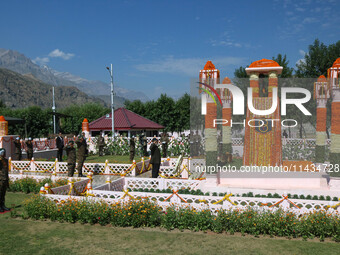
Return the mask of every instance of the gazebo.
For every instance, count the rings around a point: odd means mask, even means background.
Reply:
[[[160,125],[131,111],[124,108],[119,108],[114,111],[114,126],[115,132],[129,137],[138,133],[145,132],[147,136],[154,136],[154,135],[158,136],[158,131],[165,128],[161,125]],[[90,123],[89,126],[90,135],[93,136],[99,135],[101,130],[106,134],[112,131],[112,118],[110,113],[95,120]]]

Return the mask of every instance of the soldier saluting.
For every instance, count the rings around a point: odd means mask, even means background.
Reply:
[[[27,158],[30,160],[32,160],[33,156],[33,144],[31,136],[30,138],[29,136],[28,141],[26,141],[27,151]]]
[[[21,160],[22,158],[22,153],[21,146],[20,137],[16,137],[15,142],[14,140],[15,152],[15,156],[16,158],[14,159],[18,160]]]
[[[168,135],[166,132],[163,132],[161,136],[161,140],[160,138],[162,145],[162,154],[163,158],[166,158],[167,156],[167,152],[169,140]]]
[[[133,161],[135,154],[135,138],[133,135],[130,139],[130,161]]]
[[[70,140],[68,144],[65,149],[66,151],[67,156],[68,174],[69,177],[73,177],[76,165],[76,150],[74,146],[74,141]]]
[[[97,143],[98,147],[99,156],[103,156],[103,152],[105,144],[105,140],[102,133],[102,129],[100,132],[100,135],[99,135]]]
[[[5,149],[1,148],[0,151],[0,212],[3,212],[11,210],[5,206],[5,197],[6,191],[9,186],[8,164],[8,160],[5,158],[6,154],[6,153]]]
[[[87,155],[88,154],[87,145],[85,138],[83,135],[80,135],[76,141],[77,149],[77,158],[78,164],[77,169],[78,173],[78,177],[84,177],[82,174],[82,168]]]

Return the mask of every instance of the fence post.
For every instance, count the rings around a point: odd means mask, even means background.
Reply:
[[[10,156],[8,160],[9,171],[11,171],[12,167],[12,160]]]
[[[59,170],[59,163],[57,157],[55,160],[55,165],[53,169],[52,178],[51,177],[52,181],[55,181],[57,173]]]
[[[31,171],[35,172],[35,166],[34,161],[34,157],[32,157],[30,164]]]
[[[165,188],[165,183],[166,179],[162,178],[157,178],[158,182],[159,182],[158,185],[158,189],[160,190],[164,190]]]
[[[134,159],[132,164],[134,164],[130,167],[133,167],[133,171],[132,169],[131,174],[132,177],[136,177],[136,171],[137,173],[136,167],[137,169],[136,165],[136,161]]]
[[[110,172],[108,164],[109,161],[106,159],[105,162],[105,167],[104,172],[105,174],[109,174]]]

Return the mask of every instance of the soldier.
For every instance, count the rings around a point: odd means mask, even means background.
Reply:
[[[103,156],[103,152],[105,145],[105,140],[102,133],[102,129],[100,132],[100,134],[97,141],[98,149],[99,156]]]
[[[158,142],[157,138],[153,138],[152,141],[152,143],[150,147],[151,153],[151,157],[150,164],[152,164],[152,178],[157,178],[159,174],[159,170],[161,161],[161,154],[157,144],[158,144]]]
[[[32,160],[33,156],[33,144],[31,136],[30,138],[29,136],[28,141],[26,141],[27,151],[26,150],[27,154],[27,159]]]
[[[63,133],[59,132],[59,136],[56,139],[56,146],[58,150],[57,151],[57,158],[59,162],[62,162],[62,158],[64,145],[64,140],[62,136],[62,134]]]
[[[74,141],[70,140],[68,144],[65,149],[66,151],[67,156],[68,174],[69,177],[73,177],[76,165],[76,150],[74,146]]]
[[[22,153],[21,146],[20,137],[16,137],[15,142],[14,140],[15,150],[15,159],[17,160],[21,160],[22,158]]]
[[[6,191],[9,186],[8,166],[8,160],[4,157],[6,156],[6,152],[5,149],[1,148],[0,151],[0,212],[2,212],[9,211],[10,209],[5,207],[5,197]]]
[[[144,157],[148,156],[147,149],[147,136],[146,138],[145,133],[142,133],[141,136],[141,141],[140,141],[142,148],[142,153]]]
[[[163,158],[166,158],[167,156],[167,152],[169,140],[168,135],[166,132],[163,132],[161,136],[162,150]]]
[[[135,136],[132,136],[130,139],[130,161],[133,161],[135,154]]]
[[[78,173],[78,177],[84,177],[82,174],[82,168],[88,152],[87,149],[87,144],[84,136],[80,135],[76,141],[77,147],[77,162],[78,164],[77,169]]]

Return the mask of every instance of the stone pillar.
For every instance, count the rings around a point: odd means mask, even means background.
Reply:
[[[87,119],[85,118],[82,123],[82,132],[85,133],[85,136],[88,140],[89,136],[89,123]]]
[[[206,162],[207,172],[211,173],[214,171],[209,171],[209,166],[216,166],[217,162],[217,129],[216,125],[214,128],[214,121],[217,117],[217,107],[216,105],[211,98],[208,97],[207,102],[207,113],[205,116],[205,140],[206,158]]]
[[[337,91],[333,91],[333,100],[331,108],[332,115],[331,118],[331,138],[330,157],[330,163],[334,165],[336,164],[340,165],[340,92],[338,89]],[[340,173],[339,172],[335,173],[335,172],[331,175],[340,177]]]
[[[327,109],[326,107],[327,101],[330,96],[329,84],[325,76],[321,75],[318,79],[314,84],[314,97],[317,102],[316,120],[317,118],[316,129],[316,137],[315,158],[316,163],[325,163],[325,148],[327,136],[326,132],[327,114]]]

